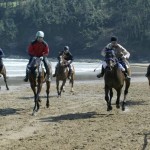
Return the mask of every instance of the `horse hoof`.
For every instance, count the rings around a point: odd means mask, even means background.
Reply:
[[[33,111],[32,116],[36,116],[36,113],[34,112]]]
[[[125,107],[122,107],[122,111],[125,111]]]
[[[72,93],[75,91],[73,90],[69,91]]]
[[[125,106],[126,102],[123,102],[122,105],[122,111],[125,111]]]
[[[111,111],[112,110],[112,106],[109,106],[107,109],[107,111]]]
[[[118,104],[116,104],[116,108],[119,109],[120,107],[120,105]]]
[[[47,104],[46,107],[49,108],[49,104]]]

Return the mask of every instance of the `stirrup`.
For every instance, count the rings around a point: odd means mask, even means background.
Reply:
[[[99,78],[103,77],[103,74],[101,73],[97,75],[97,78]]]

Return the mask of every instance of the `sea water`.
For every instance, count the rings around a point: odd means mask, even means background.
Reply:
[[[4,58],[3,61],[6,68],[8,78],[9,77],[20,77],[25,76],[26,66],[28,62],[28,60],[26,59],[16,59],[8,58]],[[87,59],[83,60],[74,61],[73,64],[75,68],[76,73],[84,73],[93,72],[94,70],[95,69],[100,70],[101,66],[101,63],[97,61],[91,61],[91,63],[88,59],[88,61],[85,60]],[[55,67],[57,63],[57,61],[51,61],[52,66],[52,70],[54,74]]]

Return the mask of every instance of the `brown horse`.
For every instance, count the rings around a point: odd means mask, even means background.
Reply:
[[[50,86],[51,82],[46,80],[45,79],[45,72],[43,66],[42,57],[38,58],[40,57],[33,57],[32,61],[31,62],[28,67],[28,75],[31,88],[34,94],[34,99],[35,105],[33,109],[33,113],[32,114],[34,115],[36,111],[37,113],[40,107],[40,93],[44,82],[46,82],[46,91],[47,97],[46,106],[48,109],[49,105],[49,100]],[[52,74],[52,71],[51,72]]]
[[[57,65],[56,78],[56,87],[58,95],[58,97],[61,96],[61,93],[64,89],[65,84],[68,77],[68,70],[67,65],[66,67],[67,61],[62,57],[64,56],[60,56],[59,59],[59,61]],[[72,72],[70,77],[69,82],[71,85],[71,92],[74,92],[73,88],[74,84],[75,72],[74,66],[72,64]],[[60,88],[59,86],[60,80],[61,82],[62,80],[62,84]]]
[[[0,77],[2,75],[3,76],[6,87],[7,90],[9,90],[9,88],[7,84],[7,80],[6,71],[5,65],[3,63],[2,59],[0,59],[0,75],[1,73]]]
[[[130,79],[126,79],[123,73],[119,67],[117,62],[116,64],[113,59],[107,59],[106,64],[107,62],[107,68],[105,70],[105,74],[104,78],[105,84],[105,99],[107,103],[107,111],[113,110],[112,109],[111,102],[113,95],[113,89],[115,89],[117,93],[116,108],[120,108],[120,98],[122,90],[122,88],[124,85],[125,82],[124,98],[122,104],[122,108],[123,112],[125,109],[126,99],[127,93],[128,95],[128,90],[130,86]],[[128,67],[128,74],[130,74],[130,70]]]
[[[148,79],[149,87],[150,85],[150,65],[148,65],[147,70],[146,76]]]

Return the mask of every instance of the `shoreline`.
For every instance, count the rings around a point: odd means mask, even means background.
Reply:
[[[86,73],[82,73],[76,74],[75,78],[75,82],[103,82],[104,80],[104,78],[101,78],[99,79],[96,77],[97,73],[85,72]],[[23,81],[24,77],[8,77],[7,80],[7,82],[9,86],[22,85],[29,84],[29,82],[25,82]],[[144,72],[135,72],[133,73],[132,73],[131,77],[131,81],[136,82],[134,81],[139,82],[143,82],[147,81],[147,77],[146,79],[145,74]],[[5,86],[5,84],[2,76],[0,79],[0,84],[1,86]],[[52,83],[55,83],[56,78],[52,78]],[[67,81],[68,83],[68,80]]]
[[[133,64],[129,65],[131,66],[131,75],[132,81],[147,81],[147,78],[145,76],[147,69],[147,65],[141,64],[135,63],[137,64]],[[75,74],[75,82],[78,81],[78,82],[87,81],[94,81],[96,82],[103,81],[103,78],[98,79],[96,76],[100,71],[100,69],[98,69],[98,70],[94,72],[94,68],[93,71],[81,72],[79,74],[79,72]],[[24,77],[25,76],[11,77],[8,76],[7,79],[8,85],[17,85],[26,84],[30,83],[28,81],[27,83],[23,81]],[[5,85],[3,78],[2,76],[0,79],[0,85]],[[55,82],[56,79],[54,78],[52,78],[52,83]]]

